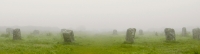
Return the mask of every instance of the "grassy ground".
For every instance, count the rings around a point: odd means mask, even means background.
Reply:
[[[63,41],[62,37],[60,35],[48,36],[43,35],[37,36],[31,36],[23,35],[23,40],[15,41],[14,42],[10,36],[10,38],[0,37],[0,54],[200,54],[200,41],[198,40],[193,40],[191,36],[185,37],[176,36],[177,40],[176,42],[166,42],[165,40],[165,36],[161,36],[145,35],[141,36],[137,35],[135,39],[135,43],[131,45],[132,44],[123,44],[123,43],[125,39],[125,35],[118,35],[100,34],[93,35],[85,34],[78,34],[76,35],[75,36],[76,42],[72,44],[64,44]]]

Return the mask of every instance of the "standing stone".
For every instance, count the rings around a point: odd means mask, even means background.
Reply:
[[[33,33],[35,35],[39,35],[40,31],[39,33],[39,30],[34,30]]]
[[[155,35],[158,36],[158,34],[159,33],[155,32]]]
[[[172,33],[173,35],[172,40],[176,40],[176,36],[175,38],[176,34],[175,36],[175,31],[176,30],[172,29]]]
[[[63,36],[63,33],[68,29],[61,29],[61,36]]]
[[[196,35],[197,37],[196,32],[196,28],[194,28],[193,30],[192,28],[193,38],[194,39],[196,39]]]
[[[54,35],[50,32],[47,32],[46,34],[47,36],[51,36]]]
[[[143,35],[143,30],[140,29],[139,31],[139,35]]]
[[[72,37],[72,41],[75,41],[74,36],[74,32],[71,30]]]
[[[169,41],[175,41],[175,30],[171,28],[165,28],[164,33],[165,31],[166,40]]]
[[[20,29],[16,28],[18,29],[14,29],[13,32],[13,40],[21,40],[21,33]]]
[[[194,28],[192,31],[193,35],[193,39],[200,39],[200,29],[198,28]]]
[[[182,30],[182,36],[187,36],[187,32],[185,27],[183,27]]]
[[[61,29],[61,33],[62,33],[67,29]]]
[[[74,34],[72,30],[66,30],[66,29],[62,31],[63,37],[64,38],[64,42],[69,42],[69,43],[74,41]]]
[[[117,30],[115,28],[113,31],[113,35],[117,35]]]
[[[11,28],[6,28],[6,34],[11,35],[13,33],[13,29]]]
[[[135,28],[130,28],[128,29],[127,30],[126,35],[126,39],[125,43],[130,43],[130,44],[134,43],[134,41],[136,30]]]

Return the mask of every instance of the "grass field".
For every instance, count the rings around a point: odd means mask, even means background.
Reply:
[[[94,35],[86,34],[76,34],[75,37],[76,41],[74,42],[76,43],[68,44],[63,43],[63,39],[62,39],[61,35],[47,36],[44,35],[34,36],[23,35],[22,38],[24,40],[14,41],[13,42],[12,37],[7,38],[3,37],[0,37],[0,54],[200,54],[200,41],[198,40],[193,40],[191,36],[186,37],[176,36],[176,42],[166,42],[165,40],[165,36],[144,35],[143,36],[137,35],[135,39],[135,43],[131,45],[132,44],[123,44],[123,43],[125,40],[125,34],[116,35],[106,34],[98,34]]]

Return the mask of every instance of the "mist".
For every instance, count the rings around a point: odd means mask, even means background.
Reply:
[[[200,0],[1,0],[0,3],[0,26],[31,26],[53,27],[56,27],[61,29],[64,28],[76,29],[82,26],[86,28],[86,30],[110,30],[114,29],[121,30],[125,30],[128,28],[133,28],[147,30],[159,30],[167,27],[180,29],[180,31],[182,27],[187,27],[192,28],[199,27],[200,19]]]

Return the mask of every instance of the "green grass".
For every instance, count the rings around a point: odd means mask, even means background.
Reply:
[[[59,35],[49,36],[41,35],[37,36],[33,36],[23,35],[22,38],[24,40],[13,41],[11,37],[10,38],[0,37],[0,54],[200,54],[200,41],[198,40],[193,40],[191,36],[185,37],[176,36],[177,40],[174,42],[166,42],[165,40],[165,36],[161,36],[145,35],[141,36],[137,35],[135,39],[135,43],[133,44],[123,44],[123,43],[125,40],[125,35],[118,35],[100,34],[93,35],[85,34],[76,34],[75,37],[76,42],[71,44],[67,44],[63,43],[63,40],[61,36]]]

